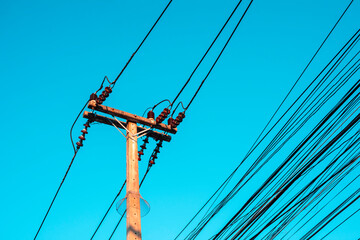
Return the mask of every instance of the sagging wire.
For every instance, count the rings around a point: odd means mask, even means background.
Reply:
[[[253,0],[251,0],[235,27],[230,35],[227,40],[225,44],[211,67],[205,77],[202,81],[197,90],[188,104],[185,109],[186,112],[195,98],[213,69],[222,55],[228,44],[232,38],[237,29],[248,11],[253,2]]]
[[[116,83],[127,67],[128,65],[139,50],[148,37],[159,21],[168,8],[172,2],[174,0],[170,0],[159,16],[155,22],[152,26],[151,28],[143,39],[142,41],[137,48],[133,53],[121,71],[115,79],[111,84],[110,87],[113,89]]]
[[[175,108],[170,116],[168,120],[168,125],[169,125],[173,128],[175,128],[182,122],[185,117],[185,110],[186,110],[182,102],[180,101]],[[178,116],[174,119],[173,116],[173,114],[176,112],[177,108],[181,105],[184,111],[183,112],[179,112]]]
[[[235,12],[236,12],[242,1],[243,0],[240,0],[235,7],[220,30],[202,57],[185,83],[177,95],[174,99],[171,104],[171,108],[175,102],[183,91],[192,78],[194,74],[205,58],[217,40],[231,19]]]
[[[105,76],[99,88],[96,92],[90,95],[90,99],[86,101],[85,105],[84,105],[74,121],[70,129],[70,139],[75,153],[76,150],[75,145],[73,141],[72,132],[75,125],[81,114],[84,110],[88,104],[91,99],[92,101],[94,96],[93,94],[95,94],[96,95],[98,91],[100,91],[103,87],[103,85],[106,79],[109,83],[109,79]]]

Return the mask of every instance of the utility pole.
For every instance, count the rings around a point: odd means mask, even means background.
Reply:
[[[138,158],[137,153],[138,149],[137,144],[137,138],[131,136],[136,136],[137,132],[137,127],[136,123],[128,122],[127,127],[128,132],[126,136],[126,146],[127,150],[126,157],[126,178],[127,182],[126,185],[126,197],[127,225],[127,240],[136,240],[141,239],[141,225],[140,202],[139,184],[138,163]]]
[[[176,134],[177,129],[162,123],[158,123],[152,118],[146,118],[142,117],[106,106],[97,104],[95,100],[91,100],[88,105],[90,109],[116,116],[126,120],[126,122],[124,122],[104,116],[85,111],[83,117],[94,121],[114,126],[118,128],[125,129],[127,133],[126,136],[126,203],[127,225],[126,223],[127,231],[127,240],[142,240],[141,231],[140,195],[139,188],[138,156],[137,138],[138,138],[146,135],[155,139],[170,142],[171,136],[164,133],[153,130],[156,129],[166,132]],[[138,124],[148,126],[149,128],[138,126]]]

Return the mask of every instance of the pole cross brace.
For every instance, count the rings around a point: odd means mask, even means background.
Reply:
[[[126,131],[129,135],[129,136],[132,140],[136,140],[133,138],[137,138],[137,139],[142,137],[146,135],[148,134],[146,133],[152,129],[148,128],[145,128],[145,130],[138,132],[135,134],[131,134],[129,130],[126,128],[124,124],[115,117],[113,116],[114,119],[119,123],[122,128],[126,130]],[[110,122],[126,139],[127,137],[127,136],[121,132],[119,128],[114,124],[111,122]]]
[[[97,114],[92,113],[87,111],[85,111],[83,115],[83,117],[98,122],[112,126],[115,126],[121,129],[125,129],[124,126],[126,126],[126,122],[120,121],[116,119],[116,120]],[[139,134],[144,133],[142,136],[138,136],[138,138],[141,137],[145,134],[154,139],[157,141],[159,140],[163,140],[167,142],[171,142],[171,136],[170,136],[166,134],[155,131],[144,127],[138,126],[137,125],[137,129]]]

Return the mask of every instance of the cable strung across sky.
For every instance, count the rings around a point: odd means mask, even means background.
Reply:
[[[345,96],[343,100],[329,115],[324,118],[324,122],[318,125],[316,129],[314,129],[310,135],[302,143],[298,145],[297,150],[294,151],[290,156],[289,160],[294,157],[299,156],[297,155],[296,155],[302,147],[306,146],[305,143],[307,143],[313,136],[317,136],[314,134],[317,132],[322,133],[323,131],[322,127],[329,119],[341,105],[342,104],[346,101],[351,94],[354,94],[355,91],[358,90],[359,85],[355,85],[349,93],[349,95]],[[272,182],[271,178],[273,178],[280,173],[279,171],[281,170],[277,170],[278,172],[270,178],[267,182],[267,184],[263,185],[261,189],[265,189],[269,187],[269,186]],[[315,91],[314,90],[319,90],[320,84],[318,84],[318,85],[314,87],[314,89],[310,94],[309,96],[312,96]],[[285,164],[289,164],[285,161],[280,169],[287,165],[283,165]],[[253,196],[253,198],[257,197],[261,192],[257,192],[259,193]],[[236,221],[236,216],[230,221],[231,222],[232,221]],[[295,169],[291,169],[287,172],[293,172],[294,170]],[[344,56],[345,51],[340,57],[339,59],[342,59],[341,56]],[[334,62],[334,66],[336,66],[338,61]],[[304,103],[308,102],[308,98],[306,98]],[[329,72],[333,71],[330,67]],[[313,103],[320,103],[314,101],[311,102]],[[342,83],[338,81],[338,85]],[[220,233],[221,235],[221,232],[225,230],[224,228]],[[354,44],[356,42],[356,38],[355,37],[355,41]],[[309,109],[309,107],[308,107],[304,109]],[[318,110],[321,107],[317,107]],[[267,203],[267,200],[263,201]],[[248,202],[249,205],[252,202]],[[347,48],[348,50],[352,48]],[[311,109],[315,107],[311,107],[310,109]],[[291,137],[294,135],[292,133]],[[231,225],[229,224],[229,222],[227,226]],[[323,80],[325,79],[327,78],[323,78]],[[237,213],[240,214],[240,212]],[[327,75],[326,73],[325,76]],[[349,79],[348,77],[347,80]],[[320,92],[321,93],[324,91]],[[246,208],[246,203],[245,206]]]
[[[196,227],[189,233],[185,239],[195,239],[210,221],[257,173],[262,171],[262,167],[267,164],[296,136],[303,131],[305,126],[323,111],[324,107],[329,105],[335,98],[339,98],[344,89],[348,88],[347,92],[335,106],[311,132],[304,140],[300,142],[287,159],[265,183],[248,201],[212,239],[253,239],[263,233],[271,239],[275,237],[294,220],[296,216],[305,210],[318,199],[329,193],[328,189],[336,187],[346,177],[349,172],[345,169],[335,168],[335,162],[330,163],[317,178],[318,182],[314,181],[298,193],[292,201],[282,204],[277,203],[278,199],[289,197],[299,183],[298,180],[303,179],[329,157],[336,153],[338,164],[354,164],[352,171],[359,165],[353,163],[357,160],[358,132],[343,142],[345,135],[350,134],[354,131],[353,126],[357,125],[358,115],[340,133],[344,135],[336,135],[334,131],[351,119],[352,114],[356,114],[356,107],[359,102],[358,81],[352,87],[351,84],[360,67],[359,51],[353,52],[359,40],[359,31],[357,31],[292,104],[263,137],[261,137],[272,120],[292,90],[341,19],[349,8],[353,1],[351,1],[306,67],[287,96],[276,111],[247,154],[235,171],[244,163],[261,143],[272,134],[273,138],[262,151],[259,156],[225,197],[208,213],[201,219]],[[282,205],[284,210],[278,210],[274,218],[264,220],[263,216],[274,216],[268,212],[277,209]],[[267,233],[262,232],[267,228],[280,222],[284,223],[278,228],[274,228]],[[199,210],[176,238],[180,236],[199,213]],[[307,163],[302,160],[309,156],[315,157]],[[346,148],[340,148],[350,141],[354,141]],[[215,195],[210,198],[201,208],[205,207]],[[335,138],[329,139],[329,133],[335,134]],[[290,206],[294,207],[294,211],[290,211]],[[284,117],[290,113],[288,120]],[[331,140],[325,145],[326,139]],[[337,172],[337,175],[331,175],[331,173]],[[281,121],[285,123],[279,127]],[[277,133],[272,130],[279,129]],[[309,191],[311,187],[315,191]],[[260,226],[265,228],[261,230]],[[227,183],[228,179],[223,183]]]
[[[353,2],[351,1],[303,70],[284,99],[240,163],[174,239],[178,239],[195,221],[202,211],[207,210],[184,239],[196,239],[226,205],[260,175],[264,175],[263,182],[259,182],[249,195],[226,220],[225,225],[218,229],[212,229],[211,239],[255,239],[262,238],[269,239],[291,237],[302,234],[302,239],[308,239],[319,235],[329,223],[344,215],[345,209],[350,209],[359,199],[360,193],[357,189],[349,195],[347,191],[355,185],[358,178],[351,176],[358,170],[359,162],[360,131],[356,130],[360,120],[359,104],[360,100],[360,82],[357,77],[360,66],[359,50],[357,45],[360,39],[360,28],[310,82],[281,115],[280,110],[311,64]],[[254,0],[248,1],[223,45],[187,105],[177,101],[197,70],[229,23],[243,1],[240,0],[231,13],[172,102],[166,99],[155,105],[148,113],[148,117],[159,124],[168,118],[170,131],[174,130],[185,117],[185,113],[196,97],[221,57],[250,8]],[[105,76],[99,89],[91,95],[90,100],[94,100],[98,107],[104,102],[125,70],[171,4],[170,0],[115,79],[111,81]],[[72,137],[72,129],[89,101],[87,101],[71,127],[70,136],[74,150],[74,155],[34,238],[36,239],[65,180],[79,150],[83,145],[91,119],[87,122],[79,141],[74,145]],[[125,181],[97,226],[91,237],[93,239],[125,185]],[[159,148],[160,140],[149,160],[148,167],[139,186],[141,186],[155,161]],[[153,111],[159,104],[166,102],[170,103],[157,118]],[[171,117],[181,104],[183,110],[175,120]],[[124,216],[124,212],[108,239],[112,238]],[[305,221],[312,221],[312,228],[304,231]],[[330,206],[336,197],[341,202],[337,207]],[[332,196],[331,192],[340,189],[339,196]],[[138,160],[140,160],[145,148],[138,151]],[[103,89],[105,81],[109,84],[98,97],[98,92]],[[312,213],[315,206],[323,206],[316,213]],[[356,213],[355,211],[342,221],[340,225]],[[321,219],[315,218],[316,214],[322,215]],[[326,236],[340,226],[328,231]],[[271,168],[269,173],[264,170]]]

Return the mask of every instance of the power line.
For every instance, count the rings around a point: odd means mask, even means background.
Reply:
[[[188,109],[195,98],[206,80],[212,71],[227,46],[243,19],[250,7],[253,1],[254,0],[251,0],[244,12],[234,29],[223,47],[213,64],[203,80],[197,90],[188,104],[185,109],[186,110]]]
[[[111,87],[113,88],[118,80],[125,70],[133,58],[139,50],[146,40],[161,18],[168,8],[172,2],[174,0],[170,0],[159,16],[156,20],[155,22],[145,36],[141,42],[133,53],[128,60],[125,65],[120,72],[113,82],[111,83]]]
[[[207,55],[221,34],[224,29],[227,25],[230,20],[240,5],[242,1],[243,0],[240,0],[235,7],[220,30],[202,57],[194,69],[185,83],[179,92],[171,103],[171,106],[174,106],[173,105],[185,88],[190,81],[192,77]]]
[[[77,154],[79,149],[77,149],[74,154],[70,163],[62,180],[51,202],[50,206],[49,206],[47,211],[38,229],[34,238],[34,240],[36,239],[47,217],[57,196],[65,180],[70,169]]]
[[[348,42],[339,52],[336,56],[338,56],[345,48],[345,50],[343,53],[336,62],[335,62],[333,67],[331,67],[328,74],[324,74],[327,79],[333,71],[334,72],[335,67],[339,66],[339,65],[343,60],[344,58],[353,47],[355,43],[357,43],[358,40],[357,40],[359,36],[358,35],[358,31]],[[221,208],[229,199],[229,194],[226,198],[228,198],[227,200],[224,200],[225,202],[218,205],[217,208]],[[354,73],[358,70],[354,70],[354,71],[350,73],[349,77],[353,76],[353,72]],[[212,213],[211,214],[214,214],[219,211],[217,209],[215,213],[215,211]],[[330,61],[333,62],[335,58],[332,58],[334,59]],[[325,68],[326,68],[330,65],[328,64]],[[253,148],[250,150],[252,151],[255,149]],[[200,232],[203,227],[202,227],[199,230]],[[348,47],[346,50],[345,47],[348,46]],[[246,155],[247,158],[250,155]],[[316,89],[319,87],[317,86],[315,89]],[[205,225],[207,221],[208,222],[207,220],[205,223]],[[335,92],[335,90],[332,91]],[[261,140],[262,141],[264,138]],[[349,79],[348,77],[347,79]],[[313,94],[312,92],[311,94]],[[215,215],[211,215],[213,216]],[[210,221],[210,218],[209,219]]]
[[[126,180],[125,180],[120,189],[111,203],[103,217],[97,227],[90,239],[91,240],[92,240],[95,235],[103,222],[105,219],[108,213],[112,207],[118,197],[121,193],[126,183]]]
[[[321,238],[322,239],[323,239],[333,232],[335,230],[340,226],[346,222],[348,220],[354,215],[360,211],[360,208],[358,209],[345,219],[334,227],[334,228],[329,231],[326,235]]]

